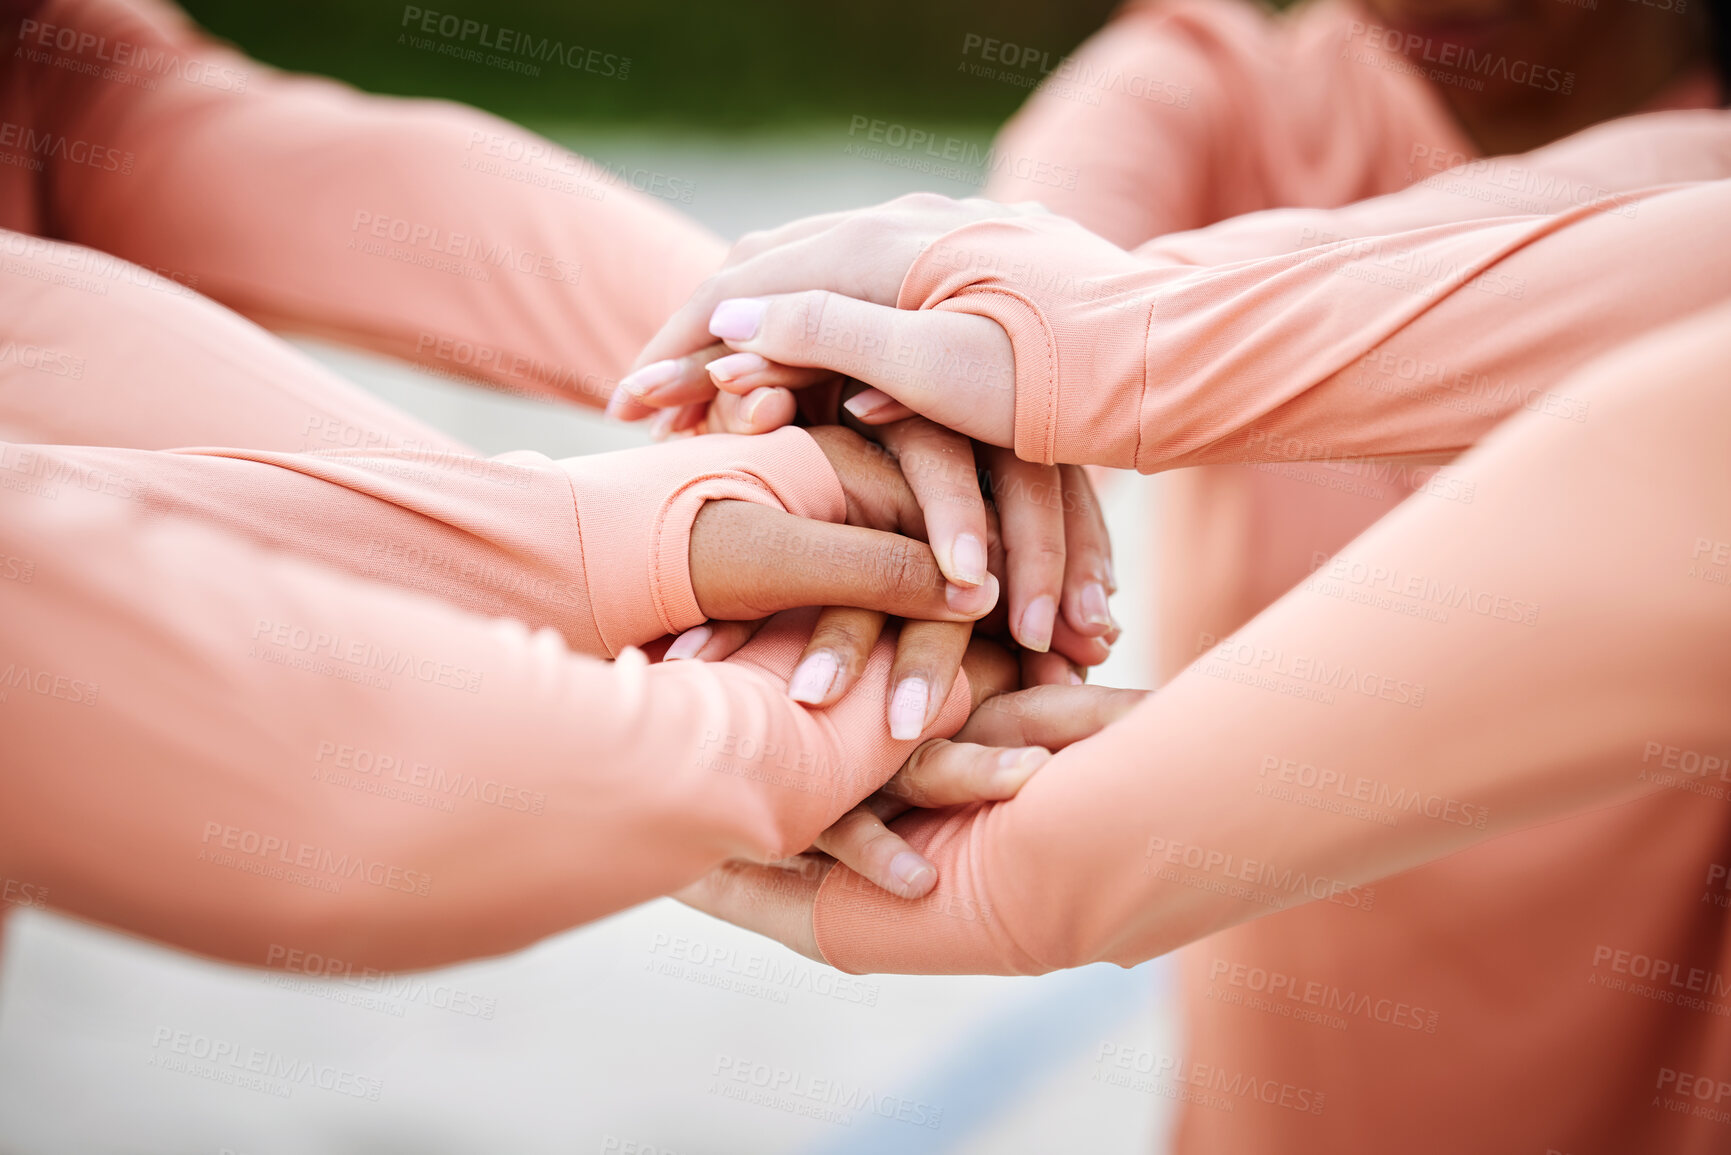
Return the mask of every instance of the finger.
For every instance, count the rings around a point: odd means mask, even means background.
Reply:
[[[928,894],[937,881],[937,869],[887,826],[868,805],[856,807],[821,835],[815,845],[883,889],[902,898],[915,899]]]
[[[729,356],[731,351],[724,345],[710,340],[698,351],[677,357],[658,360],[634,370],[621,379],[607,407],[608,417],[630,421],[651,415],[655,410],[707,400],[716,394],[715,384],[705,367],[711,362]]]
[[[980,488],[973,444],[966,436],[922,418],[916,418],[877,429],[874,437],[899,458],[901,472],[920,507],[925,535],[943,572],[951,581],[967,588],[984,584],[987,574],[987,525],[985,500]]]
[[[1120,633],[1115,624],[1106,635],[1099,637],[1090,637],[1076,633],[1061,615],[1055,625],[1051,652],[1060,654],[1074,664],[1084,667],[1098,666],[1110,657],[1112,647]]]
[[[1040,746],[1054,751],[1088,737],[1121,718],[1148,697],[1145,691],[1093,686],[1062,686],[1045,685],[998,695],[978,707],[952,740],[998,746]]]
[[[1108,603],[1108,575],[1110,571],[1111,545],[1102,509],[1085,470],[1077,465],[1060,465],[1066,549],[1063,606],[1063,617],[1078,634],[1098,638],[1114,626]]]
[[[874,386],[921,414],[959,431],[1000,446],[1012,443],[1014,359],[1008,336],[1000,325],[983,317],[945,310],[902,310],[813,289],[781,296],[727,299],[718,303],[710,320],[709,331],[736,351],[753,352],[781,364],[826,368]]]
[[[798,407],[794,395],[785,389],[777,388],[756,389],[744,396],[725,393],[719,394],[708,406],[703,428],[705,432],[755,435],[769,432],[794,422]]]
[[[1058,652],[1040,653],[1022,650],[1019,654],[1022,673],[1021,682],[1023,687],[1050,685],[1062,686],[1084,684],[1085,672],[1079,665]]]
[[[888,707],[888,722],[892,737],[899,740],[917,739],[930,724],[947,698],[968,647],[972,627],[961,623],[909,621],[903,625],[897,640],[896,656],[892,666]]]
[[[799,219],[774,228],[747,233],[734,244],[723,263],[723,268],[735,267],[763,253],[824,232],[843,220],[855,214],[859,210],[840,210]]]
[[[971,700],[970,710],[977,710],[982,703],[995,696],[1017,689],[1019,685],[1019,666],[1016,658],[1003,646],[984,638],[977,636],[970,638],[962,667],[967,677]]]
[[[831,375],[827,370],[805,367],[788,366],[769,361],[757,353],[741,352],[719,357],[708,364],[706,370],[716,389],[722,392],[743,395],[757,388],[772,387],[794,389],[810,386]]]
[[[1050,649],[1063,587],[1066,551],[1061,475],[1056,467],[1021,461],[1010,449],[987,450],[991,493],[999,516],[1006,559],[1008,611],[1012,635],[1024,647],[1041,653]]]
[[[1011,798],[1052,755],[1041,747],[999,747],[935,739],[922,744],[880,792],[912,806],[932,808]]]
[[[914,416],[914,411],[875,387],[859,391],[843,403],[843,408],[858,421],[865,425],[883,425],[904,420]]]
[[[706,501],[694,521],[688,553],[693,592],[705,617],[732,620],[755,620],[785,609],[809,606],[850,606],[930,621],[970,621],[988,612],[999,594],[995,577],[977,590],[959,590],[946,581],[927,546],[903,535],[806,519],[770,507],[742,501]]]
[[[841,425],[823,425],[806,430],[824,453],[842,486],[847,504],[847,524],[899,533],[921,541],[925,540],[924,516],[914,492],[904,477],[900,460],[883,445]]]
[[[756,634],[762,621],[727,621],[713,620],[684,632],[667,648],[663,661],[684,660],[721,661],[741,648]]]
[[[680,901],[700,911],[781,942],[809,958],[824,961],[816,943],[812,917],[817,893],[833,862],[813,856],[803,856],[784,864],[759,865],[735,861],[724,863],[673,896]]]
[[[697,403],[689,405],[657,411],[649,426],[649,433],[652,439],[662,441],[695,431],[705,420],[710,407],[708,403]]]
[[[827,706],[840,698],[857,681],[881,633],[885,620],[884,613],[847,607],[828,607],[821,612],[808,642],[789,682],[789,695],[793,700],[815,706]]]

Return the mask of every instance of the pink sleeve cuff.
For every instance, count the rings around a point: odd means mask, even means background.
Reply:
[[[897,304],[904,309],[944,309],[985,317],[1003,326],[1011,341],[1015,362],[1014,451],[1022,460],[1137,467],[1141,446],[1141,417],[1147,382],[1148,331],[1153,311],[1149,263],[1059,217],[1016,217],[977,222],[958,228],[926,247],[904,278]]]
[[[559,461],[572,483],[584,565],[597,632],[609,654],[699,625],[704,619],[692,586],[688,553],[692,524],[705,501],[732,499],[768,505],[801,517],[830,522],[845,520],[845,495],[821,448],[802,430],[790,427],[762,436],[710,435],[629,451],[629,464],[618,454],[595,455]]]
[[[942,865],[938,885],[924,898],[910,901],[887,893],[844,865],[837,864],[824,879],[814,903],[813,928],[819,951],[828,964],[847,973],[1043,974],[1055,968],[1027,952],[1011,935],[989,896],[979,852],[986,840],[977,825],[990,823],[994,804],[977,805],[917,812],[895,823],[896,831],[927,858]]]

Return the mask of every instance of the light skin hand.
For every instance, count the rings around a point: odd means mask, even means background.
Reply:
[[[802,520],[769,508],[742,502],[708,502],[694,521],[690,551],[692,583],[700,607],[712,620],[676,639],[666,657],[718,660],[748,641],[758,621],[781,608],[827,604],[790,684],[791,697],[819,707],[837,701],[857,680],[889,614],[908,620],[900,631],[888,712],[893,736],[914,738],[928,726],[947,696],[968,644],[971,623],[996,605],[998,582],[989,574],[973,588],[946,583],[924,541],[923,513],[895,458],[847,429],[830,426],[809,431],[836,471],[847,500],[847,526]]]
[[[817,891],[834,863],[808,855],[788,863],[767,866],[737,862],[724,864],[674,896],[689,905],[742,927],[772,937],[811,959],[822,962],[812,924]],[[1089,686],[1042,686],[992,697],[978,706],[966,725],[949,742],[987,750],[1023,746],[1055,751],[1095,734],[1134,708],[1145,696],[1144,692]],[[919,748],[925,750],[942,742],[936,739]]]
[[[924,248],[952,229],[974,221],[1040,212],[1037,206],[1011,206],[919,194],[866,210],[807,219],[739,242],[722,271],[706,282],[645,348],[642,367],[624,380],[609,412],[632,419],[662,408],[659,429],[763,433],[795,418],[793,392],[850,378],[871,387],[851,390],[842,407],[903,458],[915,489],[937,462],[940,438],[966,433],[988,445],[978,454],[1003,521],[1010,634],[1024,647],[1041,653],[1054,647],[1076,665],[1098,664],[1117,631],[1106,603],[1110,588],[1110,545],[1086,476],[1081,470],[1021,463],[1005,448],[1013,439],[1014,359],[1007,334],[994,322],[965,313],[893,308],[908,268]],[[921,492],[929,540],[947,577],[960,586],[976,582],[981,505],[938,501]],[[963,366],[964,372],[921,372],[921,365]],[[942,449],[952,460],[962,454],[954,443]]]

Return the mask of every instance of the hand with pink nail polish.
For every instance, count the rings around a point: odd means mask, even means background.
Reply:
[[[692,907],[775,939],[821,962],[811,918],[817,890],[836,861],[885,890],[909,900],[928,895],[938,880],[937,868],[900,836],[895,821],[915,810],[1008,801],[1050,760],[1053,752],[1095,734],[1134,708],[1145,697],[1144,692],[1088,686],[1042,686],[999,694],[975,694],[975,708],[968,722],[950,740],[934,739],[917,748],[900,771],[881,790],[827,830],[811,852],[793,861],[798,870],[736,862],[723,866],[674,896]],[[978,663],[984,667],[995,659],[982,653]],[[983,682],[995,676],[982,668],[978,675]],[[971,660],[970,680],[977,676]],[[996,661],[1008,660],[1001,650]]]
[[[752,433],[793,417],[792,389],[807,423],[845,421],[895,454],[923,510],[926,536],[948,580],[963,588],[980,584],[998,549],[1011,638],[1027,651],[1060,655],[1056,661],[1029,663],[1030,673],[1064,682],[1104,660],[1118,631],[1109,610],[1111,549],[1098,501],[1082,468],[1024,462],[1011,449],[1015,364],[1008,337],[996,323],[961,311],[897,309],[903,281],[914,261],[952,230],[996,218],[1043,214],[1034,207],[919,194],[856,212],[828,214],[748,237],[647,346],[640,375],[661,376],[675,355],[702,362],[716,393],[703,419],[682,408],[673,425],[697,420],[709,431]],[[986,531],[990,511],[996,511],[997,540]],[[666,403],[690,399],[686,390]]]

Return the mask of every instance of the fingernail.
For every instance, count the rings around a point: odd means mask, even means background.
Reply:
[[[870,415],[883,409],[893,402],[893,398],[877,389],[866,389],[843,401],[843,408],[855,417],[865,421]]]
[[[1070,685],[1085,685],[1085,679],[1080,672],[1073,668],[1068,671],[1068,680]]]
[[[745,375],[762,371],[770,365],[767,360],[755,353],[742,352],[726,355],[708,363],[707,368],[709,375],[717,382],[731,382]]]
[[[834,683],[839,672],[839,662],[835,653],[820,649],[803,660],[790,679],[789,694],[793,700],[807,704],[818,704],[826,697]]]
[[[924,730],[929,699],[929,686],[923,677],[913,676],[904,679],[898,684],[893,694],[888,713],[892,738],[899,740],[917,739]]]
[[[767,401],[775,395],[776,391],[773,387],[762,387],[754,391],[746,397],[741,406],[740,413],[741,419],[748,424],[755,424],[758,412]]]
[[[712,335],[725,340],[746,340],[756,336],[767,305],[766,300],[754,298],[737,298],[721,301],[712,313],[709,330]]]
[[[999,765],[990,778],[989,788],[994,798],[1011,798],[1033,774],[1051,758],[1050,752],[1040,747],[1025,747],[1003,751],[999,756]]]
[[[680,374],[680,364],[674,360],[661,360],[642,367],[621,379],[614,395],[613,402],[619,402],[622,394],[633,399],[640,399],[672,381]]]
[[[961,583],[978,586],[984,582],[987,574],[987,555],[985,545],[976,535],[966,533],[956,536],[951,548],[951,565],[954,570],[953,579]]]
[[[1102,564],[1102,570],[1106,585],[1111,593],[1116,593],[1118,589],[1113,564],[1111,558],[1105,558]]]
[[[913,851],[902,851],[894,856],[889,867],[889,872],[906,897],[918,897],[927,892],[936,881],[937,873],[934,866]]]
[[[674,423],[681,413],[681,409],[668,409],[659,411],[651,421],[649,428],[649,433],[653,440],[663,440],[670,436],[673,431]]]
[[[1084,586],[1079,599],[1084,623],[1103,631],[1110,628],[1112,623],[1105,586],[1097,582],[1091,582]]]
[[[1017,632],[1017,640],[1026,648],[1039,652],[1049,651],[1056,615],[1056,601],[1049,595],[1043,595],[1036,598],[1024,609]]]
[[[695,659],[713,635],[713,631],[707,626],[700,626],[689,630],[678,636],[668,648],[663,659],[669,661]]]
[[[995,576],[988,573],[984,585],[968,587],[947,583],[945,590],[946,604],[952,612],[977,617],[990,612],[998,599],[999,585]]]

